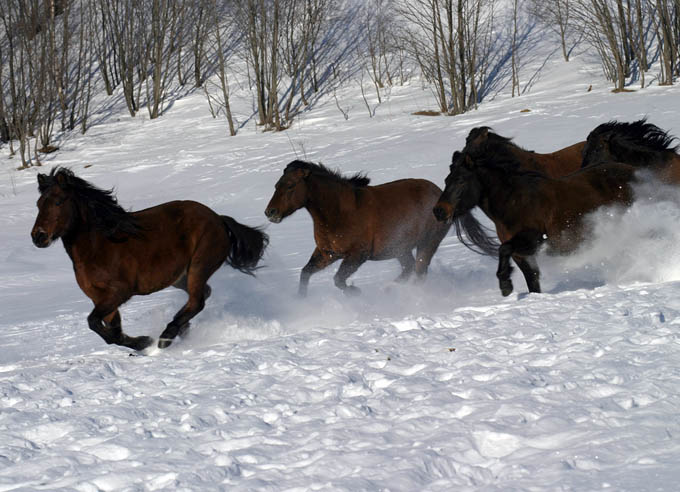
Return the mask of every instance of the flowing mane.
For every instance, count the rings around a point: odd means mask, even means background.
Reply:
[[[629,162],[634,165],[643,165],[654,164],[660,161],[664,162],[680,149],[680,145],[672,146],[676,138],[657,126],[648,122],[644,118],[633,122],[621,122],[614,120],[600,125],[593,130],[588,137],[589,142],[602,138],[608,138],[610,151],[618,161]]]
[[[474,252],[482,255],[497,258],[500,244],[495,238],[495,234],[493,230],[482,225],[472,213],[472,211],[468,211],[462,215],[455,217],[453,221],[453,225],[457,237],[464,246]]]
[[[83,216],[87,217],[96,230],[100,231],[108,238],[115,241],[125,240],[125,236],[142,237],[142,229],[134,215],[120,206],[112,190],[102,190],[75,175],[70,169],[61,167],[54,167],[39,186],[39,191],[42,195],[53,186],[58,185],[72,196]]]
[[[284,171],[284,174],[290,170],[301,169],[309,170],[314,175],[329,178],[337,182],[347,184],[356,187],[366,187],[370,182],[370,180],[365,173],[360,172],[348,177],[343,176],[338,170],[331,169],[321,164],[298,160],[295,160],[288,164]]]

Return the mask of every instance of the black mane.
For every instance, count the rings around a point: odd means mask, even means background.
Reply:
[[[466,138],[466,145],[464,151],[467,151],[471,155],[475,155],[486,154],[493,151],[503,150],[508,146],[515,147],[528,152],[532,152],[525,149],[515,143],[512,138],[502,136],[492,131],[492,128],[487,126],[476,127],[471,130]],[[487,137],[481,145],[475,145],[470,148],[470,145],[473,140],[479,137],[482,133],[486,133]]]
[[[636,165],[647,165],[665,161],[669,158],[671,153],[677,153],[680,148],[680,145],[672,145],[676,138],[657,126],[648,122],[645,118],[632,122],[621,122],[613,120],[598,126],[588,136],[589,143],[594,138],[601,138],[608,135],[610,151],[616,154],[615,160],[626,162]]]
[[[120,207],[112,190],[103,190],[76,176],[70,169],[61,167],[54,167],[48,175],[43,175],[42,181],[39,180],[39,191],[42,195],[53,186],[57,185],[72,196],[81,212],[96,229],[101,232],[108,238],[114,241],[122,241],[127,240],[125,236],[142,237],[142,228],[133,214]]]
[[[348,177],[343,176],[338,170],[333,170],[321,164],[298,160],[295,160],[288,164],[284,171],[284,174],[290,170],[299,169],[309,170],[313,175],[329,178],[337,182],[348,184],[354,187],[366,187],[370,182],[370,180],[365,173],[360,172]]]

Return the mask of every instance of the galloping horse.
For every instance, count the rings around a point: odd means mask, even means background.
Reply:
[[[517,145],[509,138],[496,134],[488,127],[478,127],[472,129],[468,134],[463,152],[473,158],[486,159],[490,161],[512,161],[520,170],[540,172],[550,177],[561,177],[578,170],[581,166],[582,152],[585,142],[579,142],[551,153],[538,153],[526,150]],[[465,246],[474,251],[488,256],[497,257],[499,244],[471,214],[468,212],[454,218],[454,228],[459,239]],[[497,229],[497,236],[502,242],[507,240],[502,231]]]
[[[489,158],[474,158],[465,153],[455,152],[446,181],[446,187],[433,211],[438,220],[448,222],[478,205],[493,222],[504,239],[499,249],[499,259],[497,275],[502,294],[507,297],[512,291],[510,257],[514,259],[524,275],[530,292],[540,292],[539,271],[534,255],[545,240],[556,253],[564,253],[573,250],[582,240],[587,232],[584,228],[583,216],[603,205],[616,203],[629,204],[633,197],[630,184],[634,177],[635,168],[629,165],[614,163],[591,167],[561,178],[551,178],[538,172],[522,170],[516,161],[507,162]]]
[[[304,206],[313,218],[316,248],[300,274],[299,295],[306,295],[310,276],[342,258],[342,262],[334,278],[335,285],[347,294],[358,294],[360,289],[345,282],[366,260],[381,260],[397,258],[403,269],[397,280],[406,280],[415,271],[419,278],[425,275],[432,257],[451,225],[447,223],[438,223],[430,212],[442,191],[434,184],[424,179],[404,179],[369,187],[369,179],[362,174],[346,177],[320,164],[297,160],[288,164],[275,186],[275,191],[264,213],[270,221],[277,223]],[[417,249],[416,259],[411,251]]]
[[[590,132],[583,150],[582,167],[613,161],[621,162],[641,168],[650,168],[663,182],[680,183],[680,146],[671,146],[676,137],[643,119],[632,122],[624,122],[612,121],[600,125]]]
[[[166,327],[158,341],[158,348],[168,347],[175,337],[188,329],[190,320],[203,309],[211,290],[206,281],[224,263],[247,274],[253,274],[268,242],[268,237],[259,230],[240,224],[230,217],[219,215],[204,205],[191,201],[173,201],[135,212],[129,212],[120,207],[111,191],[101,190],[64,168],[54,168],[49,175],[38,174],[40,198],[37,203],[39,211],[31,233],[34,244],[42,249],[60,237],[73,264],[77,283],[95,305],[88,318],[89,327],[110,344],[121,345],[141,351],[153,343],[153,338],[145,336],[131,337],[123,333],[118,308],[134,295],[147,295],[172,285],[187,292],[190,298]]]

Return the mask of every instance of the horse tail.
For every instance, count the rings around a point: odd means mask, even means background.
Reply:
[[[477,253],[487,256],[498,257],[498,251],[500,244],[494,237],[493,231],[489,228],[485,227],[473,216],[471,210],[463,215],[459,216],[454,219],[454,227],[458,238],[464,246]]]
[[[231,244],[229,253],[225,262],[232,267],[244,273],[254,276],[254,271],[258,269],[257,264],[261,259],[268,244],[269,240],[269,236],[257,228],[250,227],[239,223],[229,216],[221,216],[229,237]]]

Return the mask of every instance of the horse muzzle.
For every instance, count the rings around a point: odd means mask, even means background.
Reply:
[[[433,213],[438,221],[447,221],[451,219],[453,215],[453,206],[445,202],[439,201],[433,209]]]
[[[35,246],[41,248],[45,248],[49,246],[52,241],[49,235],[45,231],[40,228],[33,230],[31,234],[32,240]]]
[[[281,222],[283,217],[281,215],[276,208],[270,207],[265,210],[265,214],[269,221],[273,223],[279,223]]]

